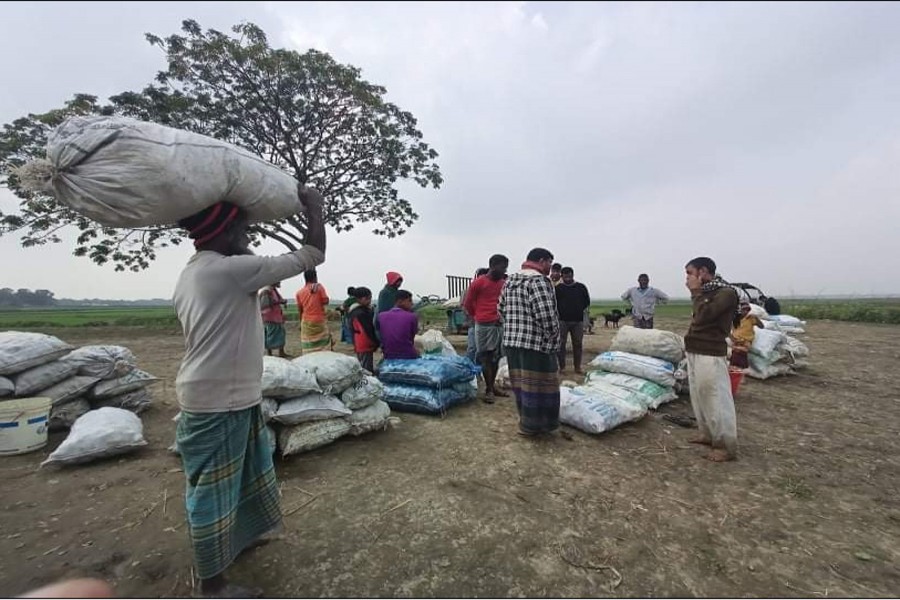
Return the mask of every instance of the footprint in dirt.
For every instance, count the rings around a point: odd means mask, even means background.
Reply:
[[[97,574],[106,578],[121,578],[125,573],[125,569],[128,564],[129,554],[121,552],[114,552],[107,557],[93,563],[88,568]]]

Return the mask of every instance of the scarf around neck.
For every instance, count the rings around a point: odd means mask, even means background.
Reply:
[[[541,274],[541,267],[538,263],[529,261],[522,262],[521,269],[524,270],[533,270]]]
[[[716,275],[714,279],[702,285],[701,291],[705,293],[714,291],[721,288],[728,287],[729,285],[720,275]]]

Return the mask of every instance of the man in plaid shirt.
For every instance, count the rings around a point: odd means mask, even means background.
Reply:
[[[559,406],[560,402],[558,372],[559,324],[554,286],[548,277],[554,258],[552,253],[542,248],[534,248],[528,255],[520,271],[509,276],[500,298],[499,309],[504,322],[503,344],[508,360],[511,383],[520,417],[519,434],[531,436],[553,432],[559,428]]]

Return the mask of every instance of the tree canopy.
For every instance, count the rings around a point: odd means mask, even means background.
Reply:
[[[102,227],[62,205],[51,196],[24,190],[11,170],[30,159],[43,156],[49,131],[70,116],[91,114],[128,116],[212,136],[245,148],[289,172],[303,184],[318,188],[325,198],[326,222],[337,231],[347,231],[360,224],[370,224],[374,234],[390,237],[401,235],[419,218],[408,199],[402,197],[397,185],[406,179],[424,188],[440,188],[442,178],[435,151],[424,141],[414,116],[385,100],[386,89],[362,79],[360,69],[337,62],[328,53],[271,48],[264,32],[251,22],[235,25],[230,34],[210,29],[204,31],[196,21],[185,20],[180,33],[163,38],[149,33],[146,40],[163,51],[168,65],[143,90],[121,92],[102,104],[97,96],[79,93],[58,109],[17,119],[0,131],[0,181],[21,199],[16,211],[0,213],[0,235],[18,234],[24,247],[62,241],[58,233],[68,228],[77,231],[75,254],[102,264],[112,262],[117,270],[142,270],[155,258],[156,249],[180,243],[185,235],[179,229],[160,227],[126,230]],[[305,221],[299,216],[255,227],[256,236],[275,239],[291,250],[304,242]]]

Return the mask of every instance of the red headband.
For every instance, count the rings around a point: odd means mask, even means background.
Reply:
[[[222,211],[223,204],[219,203],[213,209],[204,221],[190,231],[189,237],[195,238],[193,246],[198,247],[219,235],[237,216],[240,209],[236,206],[232,206],[230,211],[225,216],[221,218],[221,222],[210,232],[201,235],[201,231],[214,224]]]

